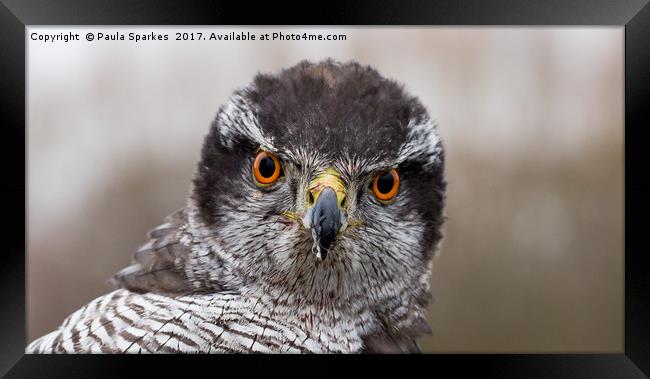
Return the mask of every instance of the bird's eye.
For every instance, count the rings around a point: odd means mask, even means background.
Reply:
[[[388,201],[395,197],[398,191],[399,187],[399,176],[396,169],[390,169],[392,170],[385,171],[377,175],[374,179],[371,185],[372,192],[378,199],[384,201]]]
[[[257,183],[262,186],[270,185],[280,178],[281,171],[281,165],[279,159],[274,155],[268,152],[261,151],[257,155],[254,161],[252,170]]]

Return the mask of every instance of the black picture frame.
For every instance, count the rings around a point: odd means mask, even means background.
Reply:
[[[297,359],[289,357],[255,357],[261,361],[259,365],[245,364],[250,357],[175,357],[159,358],[100,356],[53,356],[23,355],[26,343],[25,316],[26,187],[26,65],[26,25],[373,25],[611,25],[625,26],[625,346],[623,354],[540,354],[474,355],[370,356],[301,358],[299,362],[310,368],[309,375],[341,375],[342,365],[322,364],[321,359],[362,363],[366,369],[378,369],[387,374],[405,375],[419,365],[427,365],[427,373],[451,370],[459,375],[471,372],[484,376],[565,377],[646,377],[650,372],[650,271],[642,243],[645,233],[645,216],[650,208],[648,179],[650,170],[645,167],[645,138],[650,119],[648,113],[650,93],[650,7],[647,0],[585,0],[411,1],[359,1],[337,4],[329,2],[313,6],[302,4],[286,5],[269,2],[257,5],[232,0],[228,2],[114,1],[65,0],[56,2],[39,1],[0,0],[0,83],[1,87],[0,108],[3,133],[1,154],[4,170],[1,190],[4,201],[3,253],[0,265],[0,331],[0,371],[10,377],[55,376],[118,376],[136,368],[150,373],[159,370],[169,375],[186,372],[181,367],[212,369],[217,376],[231,364],[239,367],[240,373],[268,373],[283,367],[295,375],[305,375],[296,369]]]

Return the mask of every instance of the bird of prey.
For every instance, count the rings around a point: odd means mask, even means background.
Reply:
[[[260,353],[411,353],[420,351],[416,339],[431,331],[424,315],[430,299],[429,276],[442,239],[443,210],[445,201],[444,151],[437,125],[417,98],[407,94],[402,85],[381,76],[374,68],[354,62],[341,63],[330,59],[319,62],[303,61],[276,74],[258,74],[248,86],[236,90],[218,112],[206,137],[186,205],[149,233],[149,241],[134,253],[132,264],[115,274],[110,281],[117,289],[94,300],[67,317],[56,330],[30,343],[27,353]]]

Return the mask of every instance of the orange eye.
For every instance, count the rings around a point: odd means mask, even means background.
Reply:
[[[399,176],[396,169],[393,169],[386,171],[379,174],[375,177],[372,183],[372,191],[376,197],[380,200],[385,201],[391,200],[397,193],[399,188]]]
[[[262,151],[257,154],[253,164],[253,174],[259,185],[270,185],[279,179],[281,172],[281,165],[278,158],[274,155],[270,153]]]

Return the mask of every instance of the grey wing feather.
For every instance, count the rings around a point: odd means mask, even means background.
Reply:
[[[415,339],[424,334],[431,334],[432,332],[428,323],[423,317],[418,317],[406,328],[393,332],[388,332],[384,330],[368,336],[364,337],[364,346],[363,353],[401,354],[406,353],[422,353]]]
[[[182,234],[180,228],[185,220],[185,209],[179,209],[165,218],[165,223],[152,230],[148,234],[150,240],[136,251],[133,256],[133,264],[116,273],[109,281],[112,286],[125,288],[137,292],[151,292],[173,294],[187,293],[192,291],[181,265],[187,258],[190,252],[189,248],[180,242]]]

